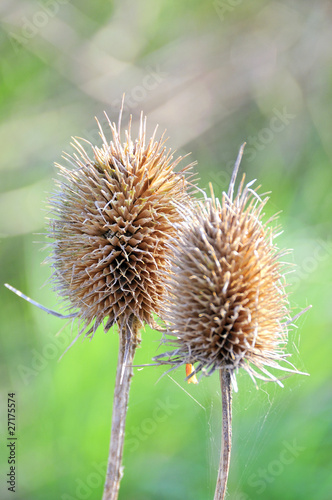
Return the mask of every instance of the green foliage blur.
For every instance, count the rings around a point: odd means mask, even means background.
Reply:
[[[240,172],[262,185],[260,192],[271,192],[266,217],[282,210],[279,219],[284,231],[278,238],[280,248],[293,248],[287,260],[296,265],[288,278],[293,315],[312,303],[313,308],[298,319],[288,341],[293,363],[311,377],[295,375],[283,380],[285,388],[261,382],[258,391],[245,373],[238,373],[239,392],[234,395],[233,447],[227,499],[234,500],[330,500],[332,496],[332,400],[331,396],[332,358],[332,241],[331,237],[332,185],[332,51],[331,10],[329,2],[216,0],[119,2],[59,0],[3,1],[1,5],[0,62],[0,137],[1,335],[0,498],[22,500],[101,500],[107,458],[118,343],[117,332],[99,330],[92,341],[79,341],[58,361],[77,333],[77,325],[52,317],[20,299],[3,286],[6,281],[49,308],[62,310],[49,283],[51,271],[43,262],[47,255],[44,217],[48,217],[47,196],[54,190],[55,162],[64,162],[61,151],[72,152],[70,136],[78,136],[100,145],[94,116],[98,117],[108,135],[104,109],[112,120],[117,121],[121,98],[125,91],[124,127],[131,113],[135,131],[141,110],[147,115],[149,132],[158,122],[160,133],[166,128],[170,147],[198,162],[199,187],[208,189],[210,181],[217,196],[227,188],[238,149],[244,140],[247,144]],[[130,396],[120,500],[206,500],[213,497],[219,459],[221,408],[218,375],[202,379],[197,387],[186,383],[180,370],[161,377],[165,370],[161,367],[136,368]],[[8,492],[7,392],[15,392],[17,416],[17,493]],[[160,333],[146,328],[136,360],[137,364],[148,364],[159,350]]]

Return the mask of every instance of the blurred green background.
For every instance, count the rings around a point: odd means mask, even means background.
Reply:
[[[258,391],[244,372],[238,375],[239,393],[234,395],[233,449],[227,499],[236,500],[273,499],[330,500],[332,496],[332,419],[331,378],[332,372],[331,301],[332,251],[331,226],[332,202],[332,119],[332,11],[330,2],[217,0],[120,2],[52,0],[28,1],[1,0],[0,96],[1,178],[0,190],[1,282],[1,441],[0,497],[27,500],[101,499],[108,449],[118,341],[116,331],[98,331],[93,341],[77,342],[58,363],[58,359],[76,333],[76,328],[31,306],[2,286],[6,281],[48,307],[59,309],[56,296],[49,287],[50,268],[40,265],[47,255],[44,236],[47,194],[53,191],[54,162],[61,162],[62,151],[71,152],[70,136],[80,136],[100,145],[94,116],[98,117],[107,132],[103,110],[116,122],[121,96],[126,91],[124,124],[132,113],[135,131],[141,109],[147,114],[149,131],[158,123],[162,132],[166,127],[170,147],[196,161],[202,189],[211,181],[218,196],[226,189],[240,143],[248,141],[241,167],[249,180],[256,178],[264,191],[272,191],[267,216],[279,211],[284,232],[279,238],[279,246],[295,249],[287,259],[298,267],[289,276],[292,309],[295,314],[311,303],[314,307],[297,321],[297,328],[290,333],[289,347],[295,366],[311,375],[286,378],[284,388],[260,382]],[[217,375],[201,381],[198,386],[187,385],[180,370],[160,379],[164,367],[136,369],[130,397],[124,457],[125,473],[121,486],[120,500],[205,500],[213,498],[220,448],[220,390]],[[17,494],[7,492],[6,408],[8,391],[17,393]],[[146,329],[136,363],[149,363],[159,346],[160,333]]]

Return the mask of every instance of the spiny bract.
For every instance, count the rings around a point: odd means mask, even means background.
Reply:
[[[189,165],[177,173],[173,170],[182,158],[173,159],[171,151],[165,149],[163,135],[159,141],[155,141],[155,132],[146,146],[146,120],[141,116],[139,136],[134,142],[131,138],[131,121],[126,134],[126,142],[122,144],[118,128],[109,122],[112,134],[112,141],[108,142],[99,126],[103,144],[101,148],[91,146],[94,156],[91,160],[82,145],[76,140],[74,146],[78,154],[65,157],[75,169],[69,169],[57,164],[65,182],[58,182],[59,191],[50,199],[53,218],[49,223],[52,253],[50,258],[54,271],[55,288],[62,297],[68,300],[70,309],[75,310],[83,326],[80,333],[90,324],[90,328],[85,335],[93,334],[97,327],[106,319],[104,326],[106,331],[116,322],[122,328],[135,318],[141,323],[153,324],[153,313],[158,313],[164,292],[164,286],[161,277],[170,265],[168,241],[175,233],[174,225],[179,222],[180,216],[174,204],[187,202],[188,181],[185,173],[190,167]]]
[[[218,369],[229,369],[233,384],[236,390],[235,370],[242,366],[253,378],[272,379],[281,384],[264,366],[293,371],[278,364],[285,358],[284,347],[287,341],[287,326],[290,320],[282,266],[278,259],[281,255],[274,243],[275,231],[268,224],[272,221],[262,222],[262,210],[268,198],[262,200],[250,187],[252,183],[244,186],[244,176],[236,196],[232,200],[232,189],[223,195],[221,204],[214,196],[196,204],[191,210],[184,210],[185,218],[178,229],[178,240],[172,242],[173,264],[167,281],[168,298],[161,314],[167,325],[165,343],[176,346],[175,350],[160,355],[155,358],[159,363],[176,365],[191,364],[196,366],[190,377],[201,370],[209,374]]]

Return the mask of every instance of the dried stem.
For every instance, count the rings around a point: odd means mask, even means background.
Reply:
[[[135,352],[138,342],[138,323],[132,315],[124,331],[119,332],[120,341],[118,361],[114,393],[112,419],[111,436],[108,463],[106,479],[104,489],[103,500],[117,500],[121,480],[123,473],[122,460],[125,430],[125,423],[128,405],[129,392],[131,379],[133,375],[133,370],[132,365]]]
[[[222,433],[221,452],[219,468],[214,500],[223,500],[225,496],[229,470],[231,450],[232,426],[232,394],[231,379],[229,370],[220,369],[220,376],[222,400]]]

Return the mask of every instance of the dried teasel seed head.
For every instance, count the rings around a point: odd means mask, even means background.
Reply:
[[[253,379],[258,378],[281,382],[264,367],[276,368],[288,371],[297,371],[293,368],[278,364],[288,356],[284,350],[287,341],[288,325],[291,321],[285,286],[283,264],[278,260],[283,253],[279,252],[275,244],[276,229],[270,227],[271,220],[263,222],[263,210],[268,198],[262,199],[250,186],[254,183],[244,184],[244,175],[234,199],[233,194],[236,170],[228,194],[224,193],[221,202],[213,196],[184,211],[184,221],[179,225],[177,240],[172,241],[173,263],[167,284],[168,297],[161,314],[167,325],[165,343],[173,345],[176,349],[157,356],[155,360],[162,364],[181,365],[195,365],[195,370],[187,370],[187,379],[202,371],[209,375],[217,369],[229,370],[235,390],[237,389],[235,375],[238,368],[243,367]]]
[[[48,237],[52,238],[50,259],[54,270],[53,277],[56,291],[69,303],[69,309],[76,311],[83,326],[79,334],[91,325],[85,336],[93,334],[98,326],[104,322],[105,332],[116,322],[122,329],[135,319],[141,324],[146,323],[153,325],[153,314],[158,313],[164,293],[162,276],[170,266],[170,249],[167,242],[175,233],[174,225],[181,219],[175,203],[187,203],[189,182],[186,174],[190,165],[177,172],[173,171],[182,158],[173,159],[172,153],[165,148],[163,136],[157,141],[154,134],[146,144],[146,120],[141,117],[138,139],[134,141],[131,137],[131,119],[125,141],[121,143],[119,127],[108,121],[112,134],[112,140],[108,142],[99,124],[100,132],[103,143],[101,148],[91,146],[94,156],[90,158],[81,143],[76,140],[73,144],[77,152],[72,156],[66,154],[66,159],[74,168],[68,169],[58,164],[63,181],[58,183],[58,191],[50,200],[53,217],[50,221]]]

